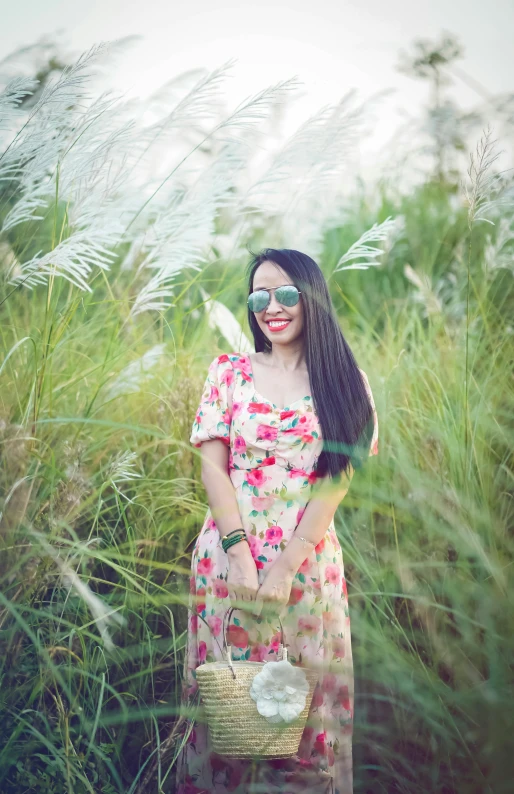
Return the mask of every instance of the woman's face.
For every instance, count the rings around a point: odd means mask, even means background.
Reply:
[[[283,306],[277,302],[274,291],[272,291],[270,302],[266,309],[255,313],[255,317],[260,328],[272,344],[287,345],[298,339],[303,333],[303,317],[302,294],[298,303],[291,307]],[[270,289],[286,285],[294,285],[293,280],[277,265],[270,261],[264,261],[255,271],[253,281],[253,291],[260,289]],[[276,325],[277,321],[282,319],[286,321],[285,325]],[[278,330],[273,330],[274,324]]]

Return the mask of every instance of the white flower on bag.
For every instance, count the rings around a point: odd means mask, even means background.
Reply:
[[[287,660],[282,660],[275,662],[268,662],[264,667],[253,679],[250,690],[250,695],[256,703],[258,712],[270,722],[290,722],[297,718],[304,709],[309,689],[309,685],[304,670],[294,666]]]

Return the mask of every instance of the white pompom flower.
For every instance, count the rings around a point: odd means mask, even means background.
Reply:
[[[274,723],[285,722],[289,723],[298,717],[304,709],[309,689],[309,685],[303,668],[293,666],[287,659],[275,662],[268,662],[264,667],[253,679],[250,690],[250,695],[256,703],[258,712],[270,722]]]

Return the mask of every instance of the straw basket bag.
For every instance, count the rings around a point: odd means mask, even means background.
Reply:
[[[280,660],[264,662],[239,661],[231,659],[232,647],[227,644],[225,620],[228,614],[228,624],[235,607],[229,607],[223,619],[223,653],[226,660],[204,663],[196,668],[196,676],[205,711],[213,749],[216,753],[235,758],[287,758],[297,753],[318,678],[317,670],[292,665],[287,658],[282,623],[279,618],[281,641],[279,648]]]

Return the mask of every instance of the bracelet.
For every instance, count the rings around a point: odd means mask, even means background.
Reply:
[[[222,536],[225,538],[235,533],[243,531],[242,532],[246,531],[242,527],[234,530],[233,530],[225,535],[226,536]]]
[[[222,547],[224,551],[227,551],[234,543],[238,543],[242,540],[247,540],[245,530],[241,528],[228,533],[231,537],[225,536],[222,539]]]
[[[305,543],[306,542],[312,544],[314,547],[318,544],[313,541],[308,539],[301,536],[296,535],[294,536]]]
[[[236,538],[225,544],[221,544],[225,552],[227,552],[230,547],[242,541],[246,540],[246,537],[241,536],[241,537]]]

